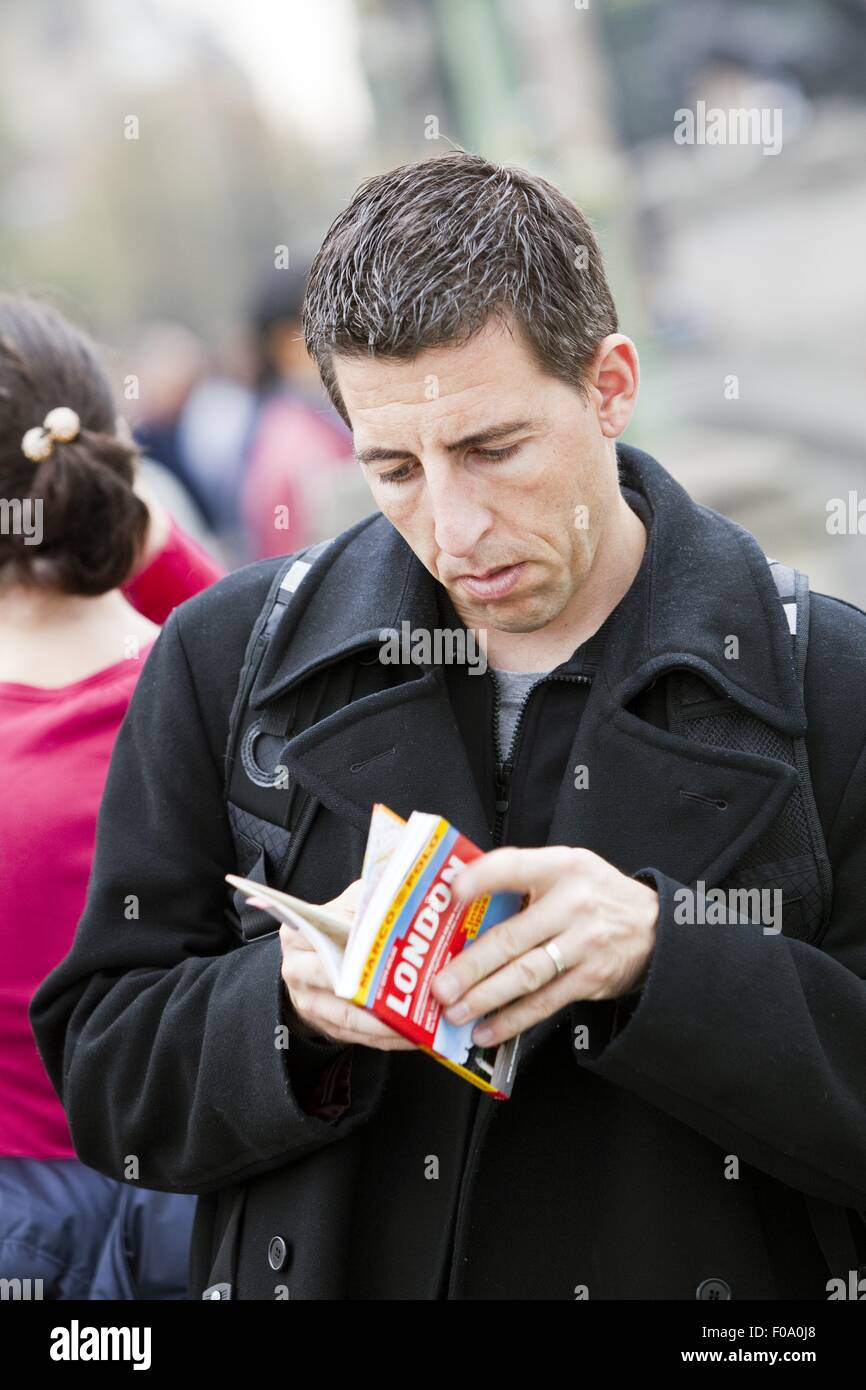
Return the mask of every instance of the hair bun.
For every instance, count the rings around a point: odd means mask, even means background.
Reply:
[[[149,510],[134,489],[137,449],[133,439],[118,437],[117,409],[110,381],[94,342],[50,306],[28,297],[0,293],[0,497],[31,502],[40,509],[40,535],[37,543],[21,529],[0,530],[0,585],[24,585],[66,594],[97,596],[124,585],[141,556],[149,528]]]

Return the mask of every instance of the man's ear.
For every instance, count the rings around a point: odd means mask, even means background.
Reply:
[[[639,388],[639,360],[636,346],[630,338],[621,334],[610,334],[599,344],[590,374],[590,383],[593,388],[600,429],[607,438],[617,438],[628,426],[636,404]]]

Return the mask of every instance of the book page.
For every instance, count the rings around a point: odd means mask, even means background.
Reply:
[[[362,870],[362,885],[353,926],[346,949],[350,949],[353,935],[362,918],[392,854],[402,838],[407,822],[381,803],[375,803],[373,810]]]
[[[227,879],[244,892],[248,903],[267,912],[277,921],[297,930],[310,942],[322,961],[332,988],[336,991],[344,948],[313,923],[294,910],[285,899],[289,896],[271,888],[233,875],[226,875]],[[301,903],[307,910],[315,905]],[[348,923],[340,923],[343,928],[348,927]]]
[[[315,926],[343,950],[346,944],[352,925],[347,919],[319,905],[308,903],[273,887],[231,874],[225,874],[226,880],[247,895],[249,902],[251,893],[261,900],[260,905],[278,920],[294,926],[298,917]]]
[[[393,898],[410,869],[414,864],[441,818],[431,814],[415,811],[400,829],[397,845],[393,848],[378,874],[376,885],[369,897],[363,913],[357,914],[349,942],[344,953],[339,986],[335,991],[343,997],[352,998],[356,992],[358,979]]]

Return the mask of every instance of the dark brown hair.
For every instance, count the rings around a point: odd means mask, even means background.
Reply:
[[[364,181],[330,227],[311,268],[304,305],[304,336],[332,403],[351,428],[332,367],[332,354],[412,358],[422,349],[469,341],[493,315],[515,320],[542,369],[574,386],[586,398],[585,375],[603,338],[618,330],[617,313],[604,272],[600,249],[588,221],[567,197],[544,179],[522,169],[495,164],[473,154],[459,151],[393,169]]]
[[[93,341],[45,302],[21,295],[0,294],[0,500],[7,516],[15,502],[41,504],[41,539],[35,545],[10,528],[0,528],[0,588],[7,583],[88,596],[103,594],[126,581],[137,562],[148,526],[148,509],[133,490],[137,452],[134,444],[117,436],[116,411],[111,384]],[[82,424],[79,435],[70,442],[54,442],[51,456],[38,463],[25,456],[20,445],[26,431],[41,424],[49,411],[62,405],[76,411]]]

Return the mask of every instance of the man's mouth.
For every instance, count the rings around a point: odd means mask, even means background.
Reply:
[[[458,582],[473,596],[486,599],[494,599],[505,596],[517,585],[525,569],[526,561],[511,565],[492,568],[480,574],[465,574],[460,576]]]

